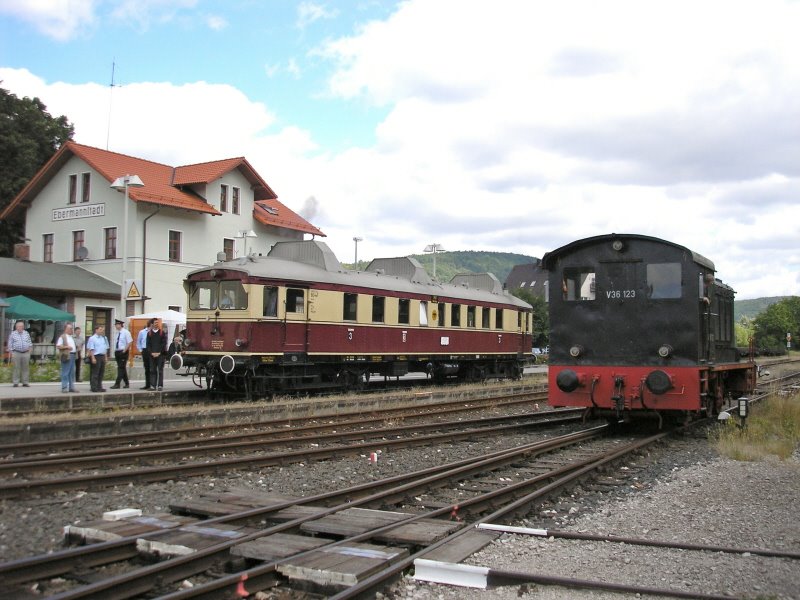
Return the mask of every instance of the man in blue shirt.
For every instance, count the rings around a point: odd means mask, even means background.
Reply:
[[[129,380],[127,370],[127,363],[129,356],[130,348],[133,342],[132,336],[124,326],[124,321],[116,319],[115,322],[116,333],[114,335],[114,356],[117,366],[117,375],[115,383],[110,388],[119,390],[121,382],[127,389],[129,386]]]
[[[107,355],[109,351],[109,342],[105,335],[105,327],[101,325],[95,327],[94,333],[86,343],[86,351],[90,359],[91,367],[90,386],[92,392],[106,392],[102,385]]]

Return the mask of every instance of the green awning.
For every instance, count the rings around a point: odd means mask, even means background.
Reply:
[[[44,304],[22,295],[6,298],[9,307],[5,311],[7,318],[14,319],[55,321],[75,321],[75,315]]]

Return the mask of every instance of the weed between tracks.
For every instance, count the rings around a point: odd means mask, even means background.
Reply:
[[[740,427],[739,417],[733,417],[724,422],[711,436],[717,450],[723,455],[735,460],[746,461],[760,461],[772,456],[785,460],[791,457],[796,448],[800,443],[800,396],[796,395],[789,397],[781,397],[773,398],[753,407],[744,427]]]

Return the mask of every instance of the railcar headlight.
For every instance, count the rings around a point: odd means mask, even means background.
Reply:
[[[671,356],[673,352],[673,348],[667,344],[663,344],[665,345],[660,346],[658,350],[658,355],[662,358],[667,358]]]
[[[665,372],[661,370],[654,370],[648,374],[645,380],[645,383],[648,389],[653,393],[659,395],[663,394],[673,387],[672,378]]]
[[[577,358],[583,355],[585,351],[583,347],[580,345],[572,345],[574,346],[570,347],[569,353],[571,357],[576,358]]]
[[[557,387],[562,391],[566,393],[572,392],[579,387],[581,383],[578,374],[574,371],[570,369],[564,369],[557,374],[556,381]]]

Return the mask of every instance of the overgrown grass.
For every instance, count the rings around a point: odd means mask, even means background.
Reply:
[[[791,457],[800,442],[800,395],[773,398],[752,406],[750,414],[747,418],[745,427],[740,427],[740,419],[734,416],[723,423],[711,436],[713,442],[720,453],[735,460],[748,461],[761,461],[773,456],[783,461]]]
[[[43,361],[35,360],[31,360],[30,365],[30,380],[32,383],[49,382],[56,382],[60,381],[60,362],[55,360],[47,360]],[[11,383],[12,379],[12,364],[3,362],[0,366],[0,383]],[[116,378],[116,363],[112,360],[107,361],[104,373],[104,381],[113,380]],[[88,365],[82,364],[82,381],[89,381],[90,369]]]

